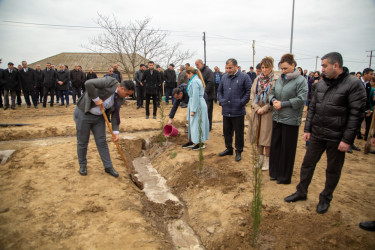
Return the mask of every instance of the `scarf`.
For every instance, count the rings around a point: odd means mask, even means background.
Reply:
[[[273,81],[274,74],[272,70],[271,73],[267,76],[265,76],[262,72],[260,75],[256,84],[255,98],[254,103],[258,104],[262,106],[266,103],[267,103],[267,99],[269,91],[270,91],[271,85],[270,83]]]

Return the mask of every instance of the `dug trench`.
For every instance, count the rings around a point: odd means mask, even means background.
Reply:
[[[252,199],[252,166],[251,147],[246,144],[241,161],[236,163],[233,156],[217,157],[224,148],[220,110],[215,104],[214,125],[204,152],[204,162],[202,170],[198,171],[198,152],[180,148],[186,141],[183,127],[186,109],[177,110],[176,118],[180,133],[177,137],[169,138],[161,145],[158,140],[158,120],[144,120],[143,114],[138,114],[134,104],[128,104],[122,114],[126,122],[120,127],[121,137],[120,144],[129,163],[144,157],[163,179],[173,198],[162,203],[152,201],[130,181],[123,163],[108,133],[107,138],[113,163],[121,177],[115,178],[105,173],[93,139],[90,140],[88,151],[88,176],[78,175],[74,121],[71,116],[73,109],[55,109],[61,116],[49,116],[48,110],[38,110],[39,117],[28,117],[30,111],[25,108],[4,114],[4,123],[27,123],[31,126],[0,128],[0,150],[16,150],[4,165],[0,165],[0,249],[176,249],[184,244],[207,249],[251,249],[252,223],[250,207]],[[374,201],[375,190],[373,164],[375,156],[356,152],[347,156],[342,175],[329,211],[323,215],[317,214],[315,210],[319,195],[324,185],[326,160],[324,154],[318,165],[309,192],[308,200],[292,204],[284,203],[283,198],[295,191],[305,150],[304,143],[299,136],[294,173],[291,185],[279,185],[269,180],[267,171],[263,173],[262,186],[263,206],[259,240],[256,249],[283,249],[287,248],[308,249],[374,249],[373,233],[359,229],[358,222],[375,218]],[[173,237],[187,234],[190,240],[173,241]],[[356,145],[362,147],[364,143],[356,141]],[[301,125],[300,134],[304,133]]]

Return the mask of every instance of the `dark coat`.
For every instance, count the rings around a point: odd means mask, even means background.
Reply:
[[[83,83],[85,82],[85,78],[83,72],[79,70],[75,70],[75,69],[70,71],[70,78],[73,87],[78,88],[82,87]]]
[[[358,129],[362,120],[363,120],[366,100],[366,92],[360,80],[355,77],[348,74],[348,70],[344,67],[344,72],[337,78],[339,79],[331,80],[325,78],[316,83],[316,91],[312,98],[306,119],[304,132],[311,133],[311,137],[314,137],[323,140],[338,142],[341,141],[351,145],[354,141]]]
[[[367,99],[366,97],[366,101],[365,110],[369,110],[371,109],[370,102],[370,98],[369,100],[371,90],[371,86],[370,82],[367,82],[365,86],[362,84],[365,88]]]
[[[245,105],[249,102],[250,98],[251,84],[251,80],[249,76],[239,71],[233,75],[224,74],[221,82],[218,88],[218,95],[219,105],[222,106],[222,115],[228,117],[238,117],[246,115]]]
[[[215,77],[212,71],[208,66],[204,66],[204,67],[201,72],[202,74],[203,79],[205,83],[205,93],[207,93],[208,99],[209,100],[213,100],[215,97]],[[249,96],[250,94],[250,89],[249,91]]]
[[[176,72],[173,70],[168,69],[164,71],[164,77],[165,83],[165,87],[171,88],[175,88],[177,86],[176,77]]]
[[[151,76],[150,70],[146,70],[143,75],[141,83],[142,82],[145,88],[145,93],[149,95],[157,95],[158,93],[158,86],[160,85],[161,81],[160,73],[156,70],[154,69],[152,74]]]
[[[119,82],[122,82],[122,75],[120,71],[116,70],[115,71],[114,69],[113,74],[116,74],[118,76]]]
[[[134,81],[136,81],[136,86],[139,87],[140,87],[140,83],[142,79],[144,71],[140,70],[138,70],[134,75]]]
[[[43,75],[42,77],[43,71],[41,70],[34,70],[34,74],[36,86],[38,88],[43,87]]]
[[[19,77],[18,73],[14,68],[11,73],[10,73],[8,69],[5,69],[2,73],[2,80],[1,78],[3,85],[3,90],[9,90],[14,91],[18,89],[19,89],[19,83],[18,79]]]
[[[186,105],[189,101],[189,97],[187,91],[187,84],[185,83],[180,84],[177,88],[181,89],[183,96],[181,100],[176,99],[170,112],[169,117],[169,118],[173,119],[178,108],[181,102],[185,103]]]
[[[65,71],[58,71],[57,73],[56,89],[61,91],[68,90],[69,74],[69,72],[64,70]],[[62,81],[64,83],[61,85],[57,83],[58,81]]]
[[[87,73],[86,81],[87,80],[98,78],[96,73],[92,72],[94,73]]]
[[[33,91],[36,87],[35,74],[33,69],[29,68],[28,68],[26,72],[22,68],[19,72],[19,81],[24,92]]]
[[[2,74],[3,76],[3,69],[0,68],[0,91],[4,90],[3,89]]]
[[[255,72],[249,72],[251,71],[247,72],[247,73],[249,76],[252,82],[254,82],[254,81],[257,76]]]
[[[57,74],[55,70],[50,69],[49,72],[46,68],[42,73],[43,83],[43,87],[48,88],[55,88],[56,84],[56,80]]]

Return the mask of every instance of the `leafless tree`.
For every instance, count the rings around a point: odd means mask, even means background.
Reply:
[[[133,74],[141,63],[146,63],[151,60],[165,68],[171,63],[177,65],[181,64],[186,60],[192,57],[195,54],[188,50],[184,51],[179,50],[180,43],[170,44],[166,42],[169,32],[164,30],[159,29],[149,28],[150,24],[151,18],[146,18],[142,20],[137,20],[124,25],[119,21],[115,15],[106,16],[99,13],[96,22],[100,27],[104,29],[104,32],[89,40],[89,45],[84,45],[83,47],[93,52],[98,53],[109,63],[118,63],[130,80]]]

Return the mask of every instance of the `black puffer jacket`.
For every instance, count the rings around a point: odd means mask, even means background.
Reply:
[[[359,127],[364,115],[366,100],[366,93],[360,80],[355,77],[348,74],[348,69],[344,67],[344,72],[336,79],[328,79],[324,78],[317,83],[316,84],[316,91],[312,98],[305,124],[304,132],[311,133],[311,136],[322,140],[335,141],[342,141],[348,144],[352,144],[355,138],[356,132]]]

